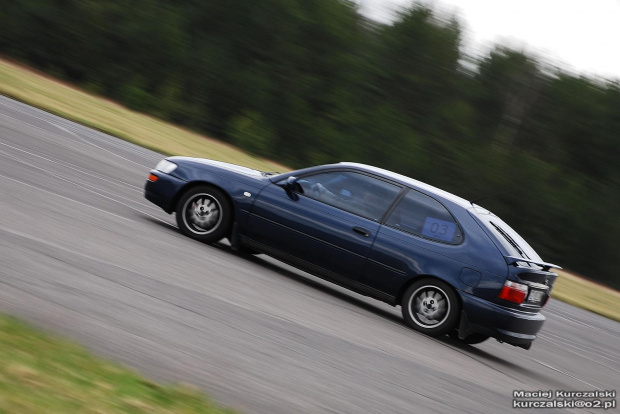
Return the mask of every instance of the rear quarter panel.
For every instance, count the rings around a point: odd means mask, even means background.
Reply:
[[[461,226],[464,236],[463,241],[457,245],[446,244],[410,234],[384,225],[379,232],[367,261],[365,270],[359,279],[361,283],[385,292],[397,300],[407,286],[415,279],[421,276],[433,276],[445,281],[457,289],[484,298],[494,297],[507,275],[508,269],[505,261],[495,245],[462,206],[442,199],[443,204],[449,209]]]

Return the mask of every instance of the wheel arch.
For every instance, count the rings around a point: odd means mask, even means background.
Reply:
[[[409,288],[413,284],[419,281],[424,280],[437,280],[441,281],[449,286],[454,292],[457,298],[458,303],[459,311],[462,310],[462,301],[461,296],[458,290],[448,279],[440,277],[430,274],[423,274],[411,278],[405,283],[401,287],[395,299],[395,304],[400,305],[403,299],[404,294]]]
[[[176,211],[179,201],[184,194],[188,191],[194,188],[202,186],[207,186],[212,187],[222,192],[228,200],[232,208],[231,210],[232,220],[234,224],[236,212],[234,200],[226,190],[222,187],[212,182],[208,181],[191,181],[185,185],[178,191],[173,200],[170,207],[171,211]]]

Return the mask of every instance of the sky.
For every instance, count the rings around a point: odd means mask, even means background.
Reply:
[[[620,80],[620,0],[425,0],[421,2],[449,16],[456,14],[463,30],[463,50],[470,54],[485,54],[493,44],[500,44],[516,48],[569,72],[616,80]],[[363,14],[381,22],[388,22],[393,18],[395,11],[412,4],[412,0],[357,0]]]

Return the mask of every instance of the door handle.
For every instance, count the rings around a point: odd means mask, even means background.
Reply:
[[[369,237],[370,236],[370,232],[367,230],[361,227],[356,227],[358,226],[352,228],[352,230],[356,233],[361,235],[365,237]]]

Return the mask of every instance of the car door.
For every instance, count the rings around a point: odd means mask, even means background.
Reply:
[[[373,176],[347,170],[330,170],[299,177],[294,186],[288,188],[282,183],[271,184],[259,194],[253,206],[248,224],[247,238],[261,244],[260,248],[310,271],[329,278],[348,280],[356,278],[380,227],[379,220],[400,191],[400,187]]]

